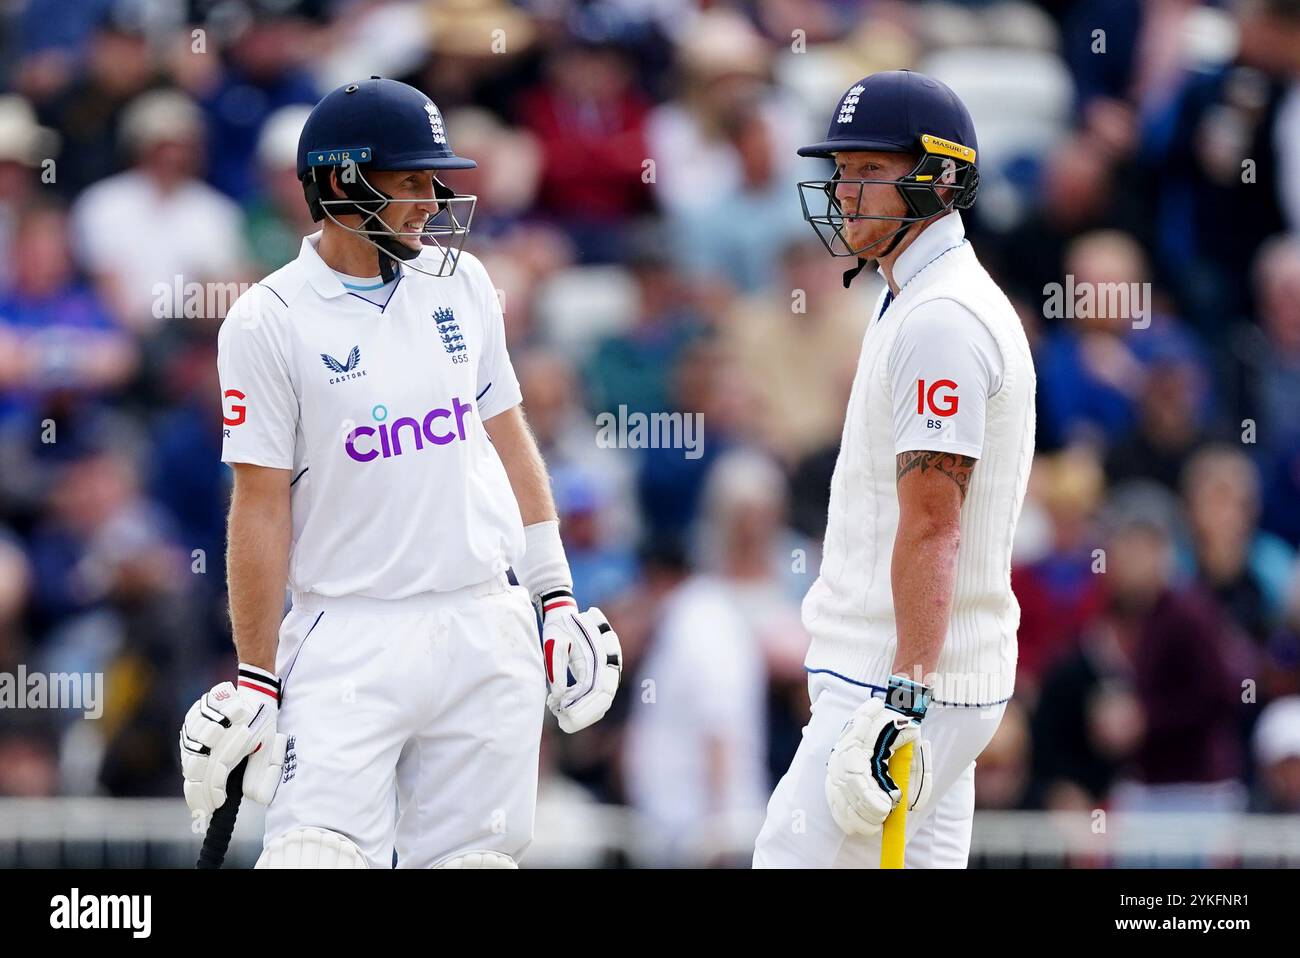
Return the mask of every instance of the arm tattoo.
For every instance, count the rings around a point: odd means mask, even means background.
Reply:
[[[906,474],[915,470],[924,472],[930,469],[935,469],[952,479],[958,485],[963,503],[967,493],[973,469],[977,461],[974,457],[934,451],[910,451],[899,454],[896,459],[897,469],[896,479],[900,481]]]

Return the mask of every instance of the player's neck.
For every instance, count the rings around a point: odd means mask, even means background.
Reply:
[[[379,273],[377,257],[382,255],[374,245],[360,237],[352,235],[331,224],[326,224],[316,251],[324,263],[333,270],[350,276],[369,277]]]
[[[896,297],[901,289],[894,279],[893,270],[894,265],[902,254],[928,226],[930,222],[922,222],[919,229],[910,227],[904,232],[899,244],[886,255],[880,257],[877,261],[877,265],[885,279],[891,292]]]

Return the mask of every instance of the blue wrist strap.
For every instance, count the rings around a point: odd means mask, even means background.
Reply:
[[[907,716],[917,722],[921,721],[925,715],[932,698],[931,690],[926,686],[901,675],[892,675],[889,679],[885,699],[887,708]]]

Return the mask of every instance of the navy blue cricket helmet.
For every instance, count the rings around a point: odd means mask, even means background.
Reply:
[[[375,187],[367,178],[368,171],[466,170],[477,166],[473,160],[455,155],[449,143],[441,113],[429,98],[413,87],[391,79],[375,77],[341,86],[324,97],[306,119],[298,144],[297,171],[314,221],[327,219],[376,245],[381,275],[390,280],[398,260],[432,275],[451,275],[469,230],[476,198],[456,193],[434,176],[434,196],[418,199],[437,203],[437,210],[418,232],[394,230],[378,215],[394,198]],[[418,236],[421,247],[437,248],[443,254],[437,265],[421,267],[412,262],[423,252],[401,241],[402,236]],[[340,223],[338,216],[361,215],[360,227]],[[335,168],[339,173],[336,190],[329,173]]]
[[[917,72],[898,70],[873,74],[857,82],[842,95],[832,116],[826,139],[797,150],[800,156],[833,158],[838,152],[875,151],[907,153],[918,158],[913,170],[898,180],[846,179],[837,173],[829,180],[802,181],[798,184],[805,217],[833,256],[858,256],[868,249],[853,249],[842,231],[847,219],[893,220],[902,225],[870,246],[892,239],[888,246],[872,258],[889,254],[912,224],[973,205],[979,181],[977,141],[971,115],[956,94],[942,82]],[[836,195],[837,185],[859,183],[859,200],[863,184],[894,184],[908,209],[908,215],[893,217],[844,212]]]

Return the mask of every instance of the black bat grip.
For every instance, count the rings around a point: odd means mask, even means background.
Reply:
[[[221,868],[229,847],[243,794],[243,780],[248,760],[246,756],[228,775],[225,801],[213,814],[202,845],[196,867],[201,870],[212,870]]]

